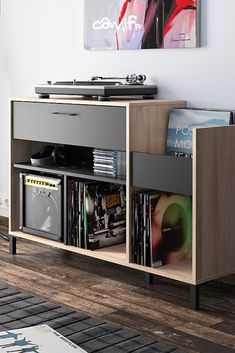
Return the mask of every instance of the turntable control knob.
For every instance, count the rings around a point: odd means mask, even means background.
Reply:
[[[143,83],[146,79],[146,75],[138,75],[137,78],[140,83]]]
[[[53,83],[51,81],[47,81],[47,85],[51,85]]]

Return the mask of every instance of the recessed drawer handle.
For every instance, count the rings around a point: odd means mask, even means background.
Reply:
[[[77,113],[73,113],[59,112],[55,111],[57,112],[53,112],[50,114],[55,115],[59,115],[74,116],[78,116],[81,114]]]

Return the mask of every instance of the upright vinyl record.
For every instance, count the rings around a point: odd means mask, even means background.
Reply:
[[[154,267],[158,265],[160,261],[162,265],[174,263],[183,260],[191,258],[192,227],[192,200],[190,196],[174,194],[172,195],[160,194],[150,196],[151,208],[151,265]]]

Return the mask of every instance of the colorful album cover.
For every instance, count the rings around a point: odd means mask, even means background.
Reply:
[[[124,50],[139,49],[162,48],[193,48],[198,46],[199,41],[198,34],[199,10],[200,0],[86,0],[84,3],[84,48],[90,50]]]
[[[209,110],[187,109],[173,109],[170,111],[169,118],[167,138],[166,154],[171,155],[177,156],[192,157],[192,136],[193,128],[212,127],[228,125],[233,124],[232,111],[217,111]]]
[[[151,224],[150,237],[151,259],[151,266],[154,267],[161,265],[173,264],[183,260],[191,259],[192,247],[192,197],[178,194],[159,194],[157,195],[150,195]]]
[[[41,326],[36,326],[14,330],[4,331],[6,332],[0,332],[0,353],[22,353],[26,352],[33,353],[86,353],[86,351],[82,349],[69,340],[47,325],[39,325]]]
[[[85,201],[88,237],[88,242],[100,241],[98,247],[100,248],[118,244],[126,241],[126,202],[125,189],[123,185],[110,183],[99,182],[96,182],[85,185]]]

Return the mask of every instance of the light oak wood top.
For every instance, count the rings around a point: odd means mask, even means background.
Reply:
[[[57,248],[84,255],[106,261],[111,262],[116,264],[145,272],[153,273],[153,274],[169,278],[191,284],[193,283],[192,278],[192,266],[190,261],[185,261],[170,265],[162,266],[157,268],[153,268],[139,265],[132,263],[128,263],[126,252],[126,244],[121,244],[93,251],[75,247],[73,246],[65,245],[62,243],[29,234],[18,231],[11,231],[10,234],[17,237]]]
[[[38,103],[51,103],[72,104],[87,105],[110,106],[120,106],[124,107],[137,106],[151,106],[158,105],[181,104],[185,105],[186,101],[185,100],[151,99],[134,99],[136,100],[130,99],[110,99],[110,101],[100,101],[93,99],[84,99],[80,96],[73,97],[71,96],[52,96],[48,99],[35,97],[13,97],[9,99],[12,101],[33,102]]]

